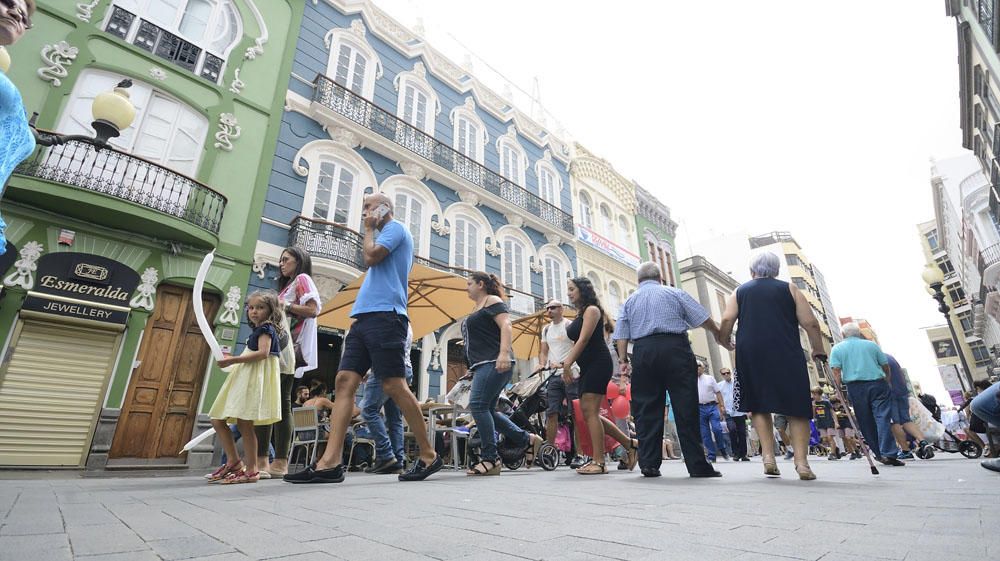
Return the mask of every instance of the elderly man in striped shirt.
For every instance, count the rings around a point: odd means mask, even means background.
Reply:
[[[665,396],[668,390],[672,402],[678,435],[687,469],[691,477],[718,477],[722,476],[706,460],[700,439],[696,362],[687,334],[688,329],[703,327],[718,337],[719,327],[704,308],[683,290],[663,285],[660,268],[654,262],[643,262],[638,269],[638,288],[622,306],[613,337],[616,342],[622,376],[632,380],[632,413],[635,418],[639,447],[639,463],[643,477],[659,477],[660,472]],[[633,341],[633,355],[631,364],[627,353],[629,341]],[[731,344],[727,342],[722,345],[731,348]]]

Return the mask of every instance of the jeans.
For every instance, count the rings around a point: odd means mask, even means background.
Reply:
[[[364,395],[361,405],[362,417],[368,428],[369,435],[375,442],[377,460],[382,461],[394,458],[401,463],[404,459],[404,434],[402,414],[398,406],[382,390],[382,379],[377,377],[373,373],[368,376],[364,389]],[[407,383],[412,383],[412,370],[407,370]],[[384,421],[381,414],[383,407],[385,414]]]
[[[1000,389],[1000,383],[995,383],[973,399],[970,407],[974,414],[982,419],[987,423],[996,427],[1000,427],[1000,395],[997,394]]]
[[[850,400],[853,405],[860,431],[866,442],[881,457],[896,458],[900,451],[891,430],[891,398],[889,386],[884,380],[850,382],[846,384]]]
[[[727,455],[726,437],[721,424],[718,405],[714,403],[699,404],[699,416],[702,441],[707,451],[707,460],[712,461],[716,460],[717,450],[716,443],[718,443],[718,452],[723,455]],[[713,432],[715,437],[713,442],[712,436]]]
[[[515,425],[505,414],[495,412],[500,393],[511,379],[512,369],[505,372],[498,372],[492,362],[478,365],[471,371],[473,375],[469,404],[470,411],[476,423],[481,442],[480,458],[488,461],[497,459],[499,455],[497,449],[496,432],[498,431],[506,437],[509,443],[519,443],[523,445],[529,442],[529,434]]]

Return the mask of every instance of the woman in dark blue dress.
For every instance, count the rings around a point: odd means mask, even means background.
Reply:
[[[772,413],[785,415],[789,421],[796,470],[801,480],[816,479],[808,464],[809,421],[812,416],[809,378],[806,360],[799,338],[799,325],[803,327],[808,335],[814,358],[826,355],[819,323],[804,296],[795,285],[776,279],[780,266],[779,257],[766,251],[754,257],[751,264],[752,280],[740,286],[727,300],[719,335],[719,341],[728,342],[737,321],[734,406],[738,411],[752,413],[753,424],[760,438],[762,456],[766,476],[780,476],[775,459]]]

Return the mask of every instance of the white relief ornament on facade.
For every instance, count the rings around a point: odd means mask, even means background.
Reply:
[[[231,286],[228,291],[223,313],[219,316],[219,323],[231,326],[239,326],[239,317],[240,301],[242,293],[240,287],[236,286]]]
[[[241,67],[235,69],[233,79],[229,87],[229,91],[237,95],[242,93],[242,89],[247,85],[240,78]]]
[[[37,71],[38,76],[44,81],[50,82],[53,87],[61,86],[62,78],[69,76],[65,66],[70,66],[76,58],[79,52],[78,48],[72,46],[64,40],[53,44],[43,46],[40,53],[42,59],[48,66],[41,67]]]
[[[504,217],[508,224],[517,228],[522,228],[524,225],[524,219],[522,216],[515,214],[504,214]]]
[[[529,266],[530,270],[535,273],[542,274],[544,271],[544,267],[541,262],[541,260],[537,258],[532,260]]]
[[[560,235],[551,233],[546,233],[545,236],[548,242],[558,246],[563,243],[563,239]]]
[[[495,257],[499,257],[503,251],[501,246],[497,242],[493,241],[493,243],[486,243],[486,252]]]
[[[260,30],[260,35],[254,41],[254,45],[248,47],[244,54],[244,59],[249,60],[253,60],[264,53],[264,45],[269,41],[269,33],[265,19],[256,5],[255,0],[246,0],[247,3],[254,15],[256,21]]]
[[[481,201],[479,195],[475,193],[470,190],[462,190],[458,193],[461,201],[474,206],[479,206]]]
[[[233,149],[232,141],[238,139],[241,134],[241,129],[235,116],[230,113],[222,113],[219,117],[219,130],[214,136],[217,142],[214,143],[214,147],[221,150],[229,152]]]
[[[324,129],[330,136],[333,141],[343,144],[352,149],[361,145],[360,137],[352,131],[344,127],[338,127],[328,128],[324,127]]]
[[[450,227],[445,220],[431,220],[431,229],[436,233],[441,236],[445,236],[445,237],[450,235]]]
[[[84,22],[90,23],[94,10],[100,2],[100,0],[94,0],[89,3],[76,3],[76,18]]]
[[[257,275],[259,279],[263,280],[265,277],[266,268],[268,263],[262,259],[256,259],[252,265],[252,271]]]
[[[131,300],[129,305],[133,308],[140,308],[151,312],[154,308],[154,296],[158,279],[158,270],[152,267],[148,267],[140,277],[142,282],[138,287],[135,295]]]
[[[40,243],[35,241],[30,241],[19,251],[20,259],[14,263],[15,271],[4,279],[4,285],[10,287],[21,287],[30,291],[34,286],[34,273],[37,269],[37,262],[44,250],[44,246]]]
[[[163,81],[167,78],[167,74],[162,68],[156,67],[151,67],[148,73],[150,77],[154,79],[159,81]]]
[[[441,350],[439,345],[435,345],[432,347],[431,354],[430,362],[428,365],[429,368],[435,370],[441,370],[441,365],[440,360]]]
[[[423,180],[426,176],[426,171],[424,167],[415,163],[407,161],[403,161],[398,164],[403,173],[418,180]]]

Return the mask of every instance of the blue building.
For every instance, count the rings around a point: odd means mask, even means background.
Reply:
[[[363,272],[360,228],[363,195],[378,190],[386,193],[395,201],[396,217],[410,227],[417,255],[442,269],[484,270],[498,274],[512,291],[511,308],[520,315],[537,311],[546,298],[565,298],[565,280],[575,272],[574,227],[568,170],[572,148],[371,3],[358,0],[329,0],[306,3],[268,188],[250,288],[273,287],[279,254],[286,245],[300,245],[312,255],[315,279],[325,301]],[[465,372],[454,342],[461,337],[458,325],[449,325],[413,345],[418,398],[444,394],[452,381]],[[332,378],[339,358],[340,333],[322,331],[319,374]]]

